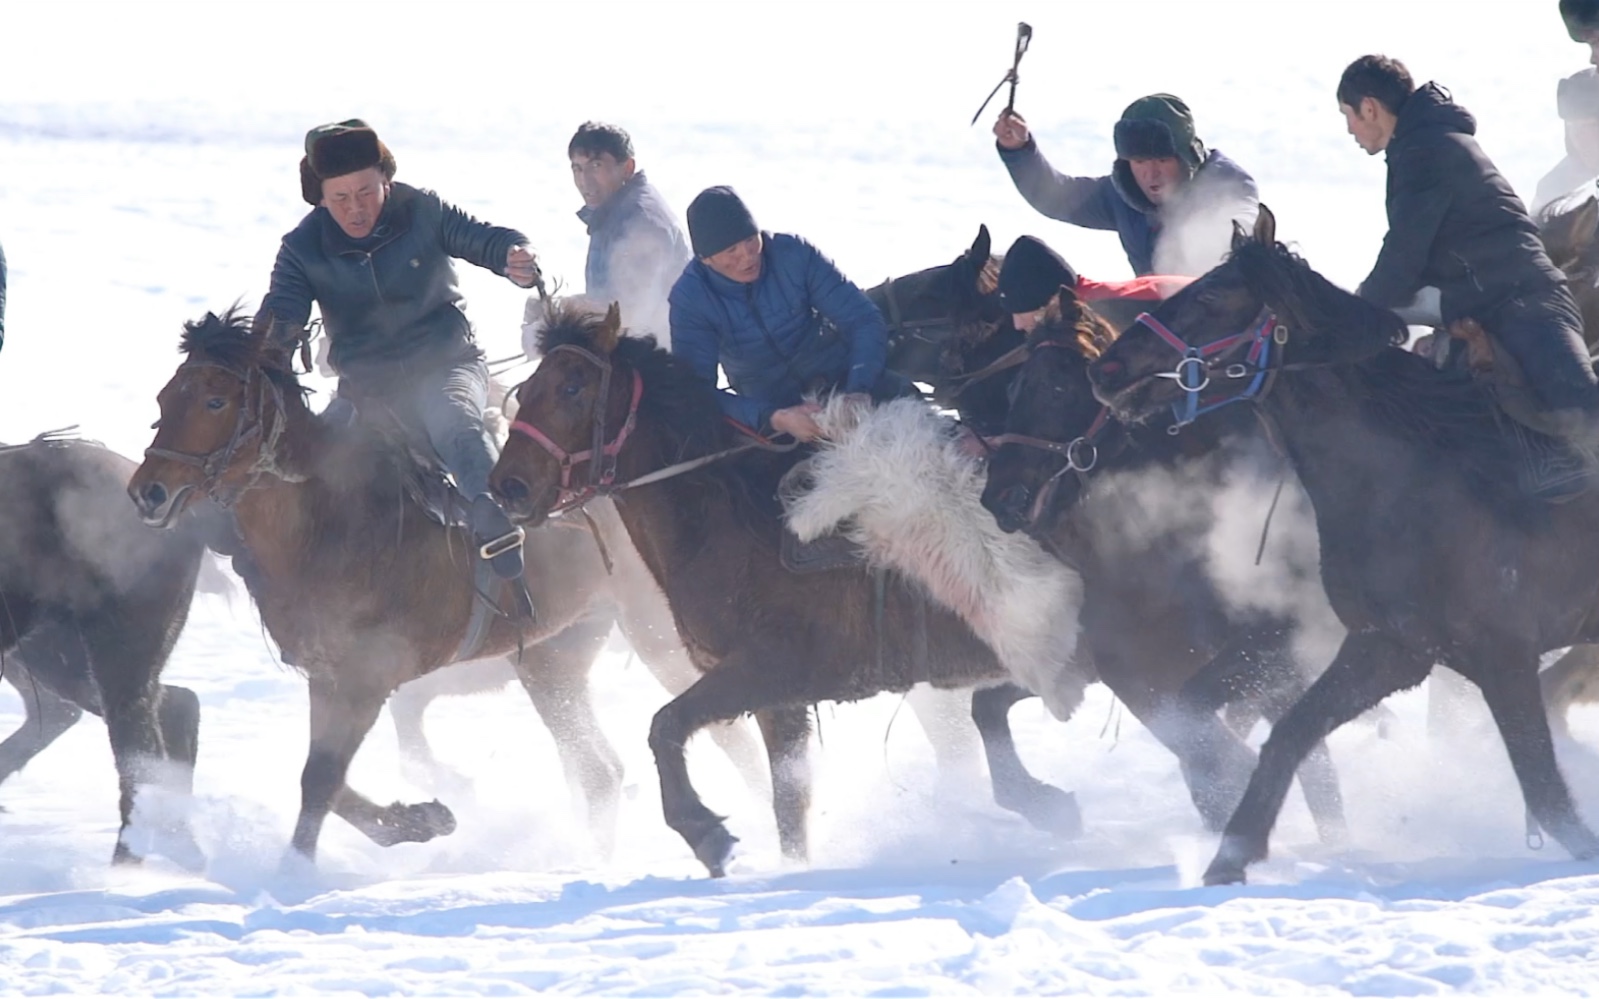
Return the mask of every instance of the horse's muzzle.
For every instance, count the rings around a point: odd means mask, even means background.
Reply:
[[[130,486],[129,495],[143,522],[148,526],[160,529],[170,528],[184,504],[184,499],[194,487],[189,484],[170,492],[160,481],[152,481],[139,486]]]

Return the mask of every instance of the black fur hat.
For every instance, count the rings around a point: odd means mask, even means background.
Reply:
[[[318,126],[307,133],[305,141],[305,154],[300,163],[302,198],[314,207],[322,201],[322,181],[377,166],[387,180],[393,180],[397,167],[395,158],[373,129],[359,118],[340,122]]]
[[[1063,287],[1076,287],[1078,274],[1057,252],[1035,237],[1025,235],[1018,238],[1006,252],[999,276],[998,289],[1003,310],[1012,314],[1033,312],[1045,306]]]
[[[1559,0],[1559,10],[1572,41],[1586,42],[1588,36],[1599,29],[1599,0]]]

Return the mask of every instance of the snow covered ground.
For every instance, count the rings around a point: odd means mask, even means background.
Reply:
[[[87,720],[0,791],[0,991],[161,994],[1038,994],[1591,994],[1599,990],[1599,868],[1525,848],[1519,795],[1496,736],[1469,710],[1449,738],[1428,736],[1425,689],[1396,698],[1389,735],[1355,724],[1332,739],[1350,813],[1352,843],[1322,846],[1296,793],[1249,888],[1196,888],[1213,846],[1187,801],[1173,759],[1097,687],[1072,723],[1057,725],[1033,702],[1014,711],[1022,753],[1040,777],[1078,792],[1087,828],[1081,842],[1054,842],[990,803],[980,766],[939,776],[925,738],[896,698],[821,709],[811,868],[783,864],[769,812],[711,747],[695,747],[690,763],[707,799],[743,841],[730,878],[711,883],[664,823],[644,734],[663,695],[621,651],[595,667],[596,700],[631,782],[614,856],[597,856],[565,786],[550,738],[516,690],[437,705],[428,722],[440,756],[470,783],[438,790],[461,820],[453,837],[384,851],[332,820],[316,873],[279,871],[297,805],[306,726],[304,683],[273,659],[247,601],[202,595],[166,675],[201,694],[202,739],[192,816],[210,867],[197,877],[156,860],[139,871],[110,870],[116,788],[103,726]],[[1194,105],[1202,136],[1254,172],[1285,236],[1331,278],[1354,285],[1382,235],[1382,167],[1347,138],[1332,95],[1339,70],[1363,51],[1386,51],[1445,84],[1482,120],[1482,143],[1524,193],[1561,154],[1554,82],[1584,64],[1549,2],[1448,3],[838,4],[32,4],[0,6],[0,239],[11,267],[6,349],[0,355],[0,441],[72,423],[131,456],[143,450],[183,320],[262,294],[278,238],[302,215],[294,172],[306,126],[355,114],[368,118],[397,153],[401,176],[532,235],[553,273],[579,283],[584,242],[563,151],[584,118],[614,119],[633,131],[642,164],[679,210],[703,185],[734,183],[765,227],[804,232],[864,283],[952,258],[985,221],[1001,247],[1025,231],[1045,237],[1092,277],[1126,274],[1114,236],[1073,230],[1033,214],[1010,186],[983,124],[965,124],[1006,63],[1016,20],[1036,28],[1018,102],[1056,166],[1088,173],[1109,165],[1109,125],[1132,97],[1170,89]],[[472,313],[492,357],[514,352],[523,293],[482,273],[465,273]],[[1585,814],[1599,822],[1599,709],[1579,708],[1560,756]],[[402,778],[392,731],[382,722],[357,759],[352,781],[382,800],[436,793]],[[0,731],[21,721],[21,701],[0,696]]]

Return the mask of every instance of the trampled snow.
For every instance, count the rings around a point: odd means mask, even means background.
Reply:
[[[1027,702],[1012,713],[1022,754],[1038,776],[1079,795],[1083,839],[1059,843],[992,805],[974,735],[961,729],[952,748],[965,764],[940,773],[917,722],[895,697],[819,709],[812,863],[802,870],[781,861],[771,814],[713,746],[694,745],[689,763],[704,796],[742,840],[728,879],[712,883],[663,820],[645,733],[664,695],[624,651],[608,651],[594,669],[595,703],[629,773],[615,854],[597,856],[546,732],[517,689],[434,705],[428,731],[450,773],[431,780],[404,773],[386,719],[357,758],[351,781],[379,800],[442,798],[457,811],[459,831],[434,843],[381,850],[333,819],[315,871],[280,869],[295,814],[307,732],[304,681],[277,663],[243,595],[201,596],[165,677],[199,692],[204,710],[192,820],[210,866],[197,877],[158,859],[137,870],[110,869],[117,787],[102,724],[87,719],[0,791],[0,991],[158,994],[1116,994],[1591,994],[1599,990],[1599,868],[1526,847],[1520,797],[1496,734],[1477,703],[1432,732],[1425,688],[1391,699],[1392,720],[1351,725],[1330,740],[1350,815],[1351,843],[1321,845],[1296,790],[1250,887],[1197,887],[1215,844],[1188,802],[1174,759],[1098,687],[1066,725]],[[365,116],[397,153],[401,179],[433,187],[479,216],[528,231],[554,275],[580,284],[584,237],[563,151],[573,127],[594,117],[630,128],[643,166],[679,211],[703,185],[735,184],[765,227],[805,233],[863,284],[953,258],[986,221],[1001,248],[1023,232],[1043,236],[1091,277],[1126,275],[1116,238],[1047,221],[1020,201],[972,111],[1006,66],[1016,20],[1036,28],[1017,101],[1056,166],[1090,174],[1109,166],[1109,124],[1134,96],[1168,89],[1194,105],[1202,137],[1254,172],[1287,240],[1346,287],[1364,277],[1383,231],[1383,170],[1347,137],[1332,92],[1342,66],[1364,51],[1386,51],[1447,86],[1480,118],[1482,144],[1524,194],[1562,153],[1554,84],[1585,63],[1550,3],[800,4],[796,5],[10,4],[0,9],[0,234],[10,267],[6,346],[0,354],[0,441],[74,423],[129,456],[142,452],[184,320],[263,294],[278,238],[302,216],[295,173],[303,130],[324,120]],[[523,292],[466,268],[470,310],[491,357],[515,352]],[[1585,816],[1599,822],[1599,709],[1580,707],[1559,755]],[[22,703],[0,696],[0,732],[21,722]]]

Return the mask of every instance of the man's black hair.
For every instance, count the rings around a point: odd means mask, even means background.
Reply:
[[[1337,89],[1337,99],[1340,104],[1358,110],[1362,100],[1368,97],[1375,99],[1392,114],[1396,115],[1415,90],[1414,81],[1405,66],[1397,60],[1383,55],[1365,55],[1353,62],[1344,70]]]
[[[569,142],[568,158],[580,152],[592,159],[604,153],[610,153],[617,162],[621,163],[635,156],[630,136],[625,130],[617,126],[599,122],[590,121],[582,124]]]

